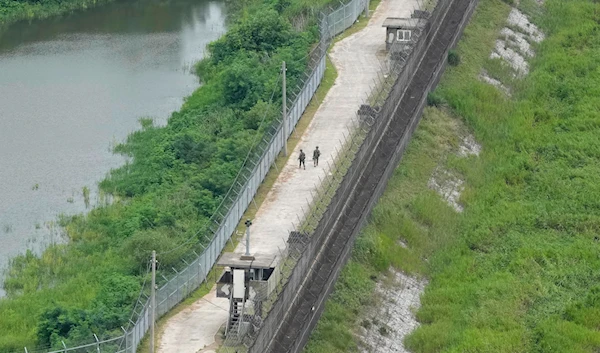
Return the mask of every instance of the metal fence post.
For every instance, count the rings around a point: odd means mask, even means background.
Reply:
[[[122,329],[124,333],[125,351],[126,352],[128,352],[129,345],[128,344],[129,340],[128,339],[128,334],[126,330],[121,326],[121,330]],[[131,332],[135,332],[135,327],[136,329],[137,324],[134,324],[134,325]],[[134,353],[133,351],[132,353]]]
[[[150,353],[154,353],[154,337],[155,333],[156,299],[156,252],[154,249],[152,252],[152,270],[151,293],[151,325],[150,348]]]
[[[344,29],[349,27],[348,21],[347,10],[346,12],[347,5],[343,5],[344,17]]]
[[[96,341],[96,349],[98,353],[100,353],[100,345],[99,340],[96,334],[93,334],[94,337]]]

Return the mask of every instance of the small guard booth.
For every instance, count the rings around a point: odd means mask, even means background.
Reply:
[[[250,328],[251,318],[260,317],[262,308],[262,302],[274,288],[276,284],[276,276],[272,276],[275,268],[275,256],[256,254],[248,256],[235,253],[224,253],[218,261],[216,265],[224,267],[225,271],[217,283],[217,297],[229,298],[230,304],[229,317],[225,334],[229,336],[237,335],[241,338]]]
[[[427,23],[426,18],[403,18],[387,17],[382,26],[386,28],[386,50],[390,50],[395,43],[398,43],[393,47],[395,51],[403,51],[408,49],[414,37],[418,36]]]

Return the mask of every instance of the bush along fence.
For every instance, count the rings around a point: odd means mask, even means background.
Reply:
[[[327,14],[321,14],[319,19],[321,38],[319,42],[309,55],[309,63],[302,87],[292,91],[288,99],[288,111],[285,130],[282,117],[267,130],[262,140],[257,143],[248,154],[245,162],[228,192],[212,217],[207,227],[198,232],[196,237],[181,245],[196,249],[182,255],[182,268],[167,270],[163,268],[157,279],[156,302],[156,317],[159,318],[188,296],[203,283],[232,235],[263,180],[283,147],[284,139],[288,138],[314,95],[324,76],[327,50],[333,37],[351,26],[368,6],[369,0],[352,0]],[[74,347],[69,347],[63,343],[64,349],[51,351],[45,350],[28,350],[25,346],[23,352],[27,353],[90,352],[135,352],[142,339],[150,327],[150,309],[149,285],[146,281],[132,312],[129,326],[121,329],[122,333],[111,337],[91,337],[90,342]],[[209,245],[198,243],[198,238],[204,238]],[[158,259],[167,253],[161,253],[159,248]],[[166,252],[176,251],[180,249],[171,249]]]
[[[300,352],[306,343],[324,308],[325,301],[351,252],[353,242],[384,189],[417,125],[426,101],[427,93],[435,87],[445,66],[447,53],[456,43],[476,5],[477,0],[440,0],[417,36],[412,39],[408,55],[397,55],[391,61],[390,70],[375,82],[376,89],[358,112],[354,124],[354,130],[349,132],[342,151],[330,171],[331,175],[323,181],[313,204],[303,217],[304,221],[288,242],[287,259],[279,264],[280,284],[270,296],[262,298],[259,292],[252,300],[254,308],[263,308],[250,318],[250,327],[244,328],[245,336],[237,339],[227,338],[223,352]],[[401,53],[403,49],[391,47],[390,53]]]

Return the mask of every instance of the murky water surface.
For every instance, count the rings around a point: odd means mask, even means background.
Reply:
[[[124,158],[111,154],[111,146],[124,140],[128,134],[139,127],[138,117],[152,116],[158,124],[164,124],[171,112],[180,108],[184,98],[199,86],[198,79],[189,72],[192,64],[203,56],[206,44],[225,33],[225,2],[196,0],[152,1],[143,0],[113,3],[99,8],[58,18],[14,25],[0,34],[0,267],[5,267],[9,258],[28,249],[40,250],[49,243],[60,240],[58,227],[54,224],[60,214],[73,214],[87,210],[82,188],[90,188],[89,205],[100,203],[96,186],[109,170],[123,164]]]

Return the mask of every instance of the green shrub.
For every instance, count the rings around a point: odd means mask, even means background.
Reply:
[[[458,66],[460,63],[460,57],[458,53],[454,50],[450,50],[448,53],[447,60],[449,65],[452,66]]]
[[[439,107],[443,105],[444,103],[444,98],[440,95],[434,91],[433,92],[429,92],[427,95],[427,105],[430,106]]]
[[[87,215],[64,218],[71,244],[51,246],[40,257],[30,252],[14,259],[5,280],[8,297],[0,302],[0,349],[19,347],[33,347],[36,343],[58,347],[60,341],[77,344],[80,339],[93,337],[90,332],[104,336],[127,325],[132,305],[147,272],[148,259],[152,250],[158,250],[159,270],[182,267],[181,255],[194,249],[201,251],[199,242],[207,242],[206,234],[199,232],[207,228],[211,217],[229,189],[255,143],[261,141],[281,112],[281,88],[280,69],[282,60],[288,62],[287,80],[291,95],[293,88],[300,85],[312,44],[319,38],[314,26],[302,32],[295,31],[286,17],[278,14],[271,0],[255,0],[239,20],[231,23],[227,34],[209,46],[209,56],[196,66],[204,84],[186,100],[181,110],[172,114],[166,126],[153,126],[148,119],[140,119],[141,129],[129,135],[126,142],[117,146],[114,151],[130,157],[128,163],[112,171],[100,184],[102,190],[117,197],[111,205],[94,209]]]

